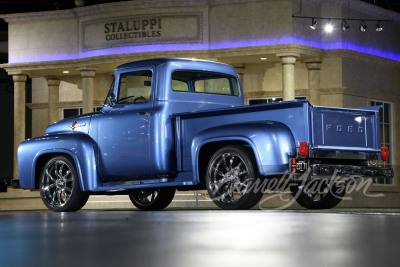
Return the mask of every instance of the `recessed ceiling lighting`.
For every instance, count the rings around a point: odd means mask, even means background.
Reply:
[[[65,74],[69,74],[71,72],[67,70],[64,70],[63,73]]]
[[[264,61],[268,59],[265,57],[262,57],[259,59]]]

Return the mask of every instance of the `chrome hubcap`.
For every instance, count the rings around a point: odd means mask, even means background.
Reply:
[[[309,199],[315,202],[318,202],[324,199],[327,195],[329,191],[329,189],[327,185],[324,181],[316,180],[311,182],[304,185],[300,185],[298,188],[302,194],[306,195]]]
[[[153,203],[157,197],[159,193],[159,190],[153,190],[145,189],[141,189],[135,194],[133,194],[133,197],[139,205],[147,206]]]
[[[74,183],[73,175],[70,168],[67,163],[61,160],[57,160],[50,163],[45,170],[43,177],[42,175],[41,192],[47,203],[55,208],[62,207],[67,203],[70,198],[73,191]]]
[[[245,193],[247,189],[249,180],[248,173],[248,167],[239,154],[235,153],[223,153],[214,159],[209,170],[209,174],[210,180],[209,187],[218,200],[227,203],[234,203],[238,201]]]

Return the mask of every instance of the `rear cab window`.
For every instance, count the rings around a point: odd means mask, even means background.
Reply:
[[[171,87],[173,91],[180,92],[200,93],[209,94],[227,95],[234,96],[239,96],[239,92],[237,79],[235,77],[225,74],[203,71],[197,71],[177,70],[172,73],[171,82]]]

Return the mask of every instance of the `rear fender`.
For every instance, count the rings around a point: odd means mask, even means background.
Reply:
[[[38,171],[40,173],[41,170],[37,170],[37,165],[40,159],[51,156],[51,155],[62,154],[68,155],[74,161],[77,171],[79,181],[82,191],[90,191],[94,188],[100,186],[100,181],[97,172],[97,168],[95,158],[95,148],[94,143],[89,135],[76,133],[75,134],[65,133],[66,134],[49,135],[27,140],[21,143],[18,149],[18,163],[20,186],[27,189],[36,189],[40,186],[36,182],[35,176]]]
[[[282,123],[271,121],[259,122],[240,124],[227,125],[210,128],[199,133],[193,140],[191,148],[191,152],[194,177],[196,183],[200,183],[199,170],[199,159],[202,147],[211,143],[218,143],[222,142],[226,143],[239,141],[248,145],[253,152],[254,156],[260,176],[282,174],[289,171],[289,158],[296,156],[296,147],[294,138],[290,129]]]

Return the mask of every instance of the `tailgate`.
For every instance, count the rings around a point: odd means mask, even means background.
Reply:
[[[379,115],[379,106],[376,107],[371,107],[355,109],[334,108],[326,107],[313,107],[312,112],[312,138],[314,149],[335,150],[346,150],[361,151],[380,152]]]

